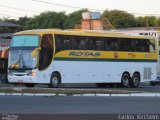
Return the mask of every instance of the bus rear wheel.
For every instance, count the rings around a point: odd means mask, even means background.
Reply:
[[[140,76],[137,74],[133,74],[132,79],[130,83],[130,86],[133,87],[138,87],[139,85],[140,80]]]
[[[32,83],[25,83],[25,86],[28,87],[34,87],[36,85]]]
[[[130,77],[128,73],[125,73],[122,75],[121,82],[122,87],[129,87],[130,83]]]
[[[60,82],[60,76],[58,74],[54,73],[51,75],[51,77],[49,87],[56,88],[59,86]]]

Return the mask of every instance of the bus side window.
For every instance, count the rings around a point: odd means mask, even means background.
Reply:
[[[89,47],[88,42],[88,37],[74,36],[73,39],[73,49],[82,50],[88,50],[88,45]]]
[[[78,50],[79,48],[80,41],[78,37],[77,36],[73,36],[72,45],[72,47],[74,50]]]
[[[89,48],[87,49],[92,50],[94,50],[94,46],[93,48],[94,42],[94,38],[92,37],[90,37],[88,42],[88,46]]]
[[[59,35],[56,35],[55,37],[56,49],[56,53],[62,50],[63,46],[62,48],[62,41]]]
[[[104,50],[104,39],[99,37],[95,37],[93,41],[93,50],[102,50],[100,51]]]
[[[149,51],[151,52],[155,52],[155,45],[154,40],[149,40]]]
[[[88,50],[88,41],[87,37],[80,37],[81,39],[80,40],[79,49],[84,50]]]
[[[104,47],[106,48],[103,48],[107,51],[111,51],[111,41],[106,38],[104,38],[104,45],[105,43]]]
[[[119,47],[118,43],[118,39],[116,38],[111,38],[109,39],[111,42],[111,50],[116,51],[120,50],[118,49]]]
[[[40,55],[39,62],[39,68],[40,70],[44,69],[48,67],[52,60],[54,50],[53,52],[53,38],[51,34],[46,34],[42,36],[41,45]]]
[[[104,41],[96,41],[96,50],[103,50],[103,44],[104,46],[103,42]]]
[[[72,37],[70,36],[64,36],[63,39],[63,45],[64,43],[63,47],[65,48],[63,48],[64,50],[68,50],[72,49]]]
[[[60,52],[59,51],[72,49],[72,37],[71,36],[57,35],[56,36],[56,52]]]
[[[126,51],[133,52],[134,50],[134,40],[127,38],[121,38],[120,41],[119,50],[122,51]]]
[[[139,52],[149,52],[149,45],[147,44],[148,42],[147,41],[149,40],[139,39],[137,40],[136,41],[136,51]]]

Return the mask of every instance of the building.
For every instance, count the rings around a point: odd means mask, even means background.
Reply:
[[[18,31],[19,31],[22,26],[20,25],[15,24],[6,22],[0,21],[0,83],[7,83],[7,75],[8,59],[8,51],[5,49],[9,48],[9,47],[13,33],[17,32]]]

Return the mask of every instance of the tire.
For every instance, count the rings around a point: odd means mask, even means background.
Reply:
[[[59,87],[60,81],[60,76],[58,74],[54,73],[51,75],[51,77],[49,87],[54,88],[55,88]]]
[[[130,78],[129,74],[125,73],[122,75],[121,82],[122,87],[129,87],[130,83]]]
[[[34,87],[36,85],[32,83],[25,83],[25,86],[28,87]]]
[[[107,84],[103,83],[96,83],[96,86],[100,88],[103,88],[107,86]]]
[[[151,87],[152,86],[156,86],[156,84],[152,82],[150,82]]]
[[[133,87],[138,87],[139,85],[140,80],[140,76],[137,74],[133,74],[132,79],[130,83],[130,86]]]

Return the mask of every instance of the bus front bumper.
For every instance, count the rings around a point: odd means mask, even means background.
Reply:
[[[37,77],[35,76],[18,76],[12,75],[14,76],[8,76],[8,82],[11,83],[37,83]]]

